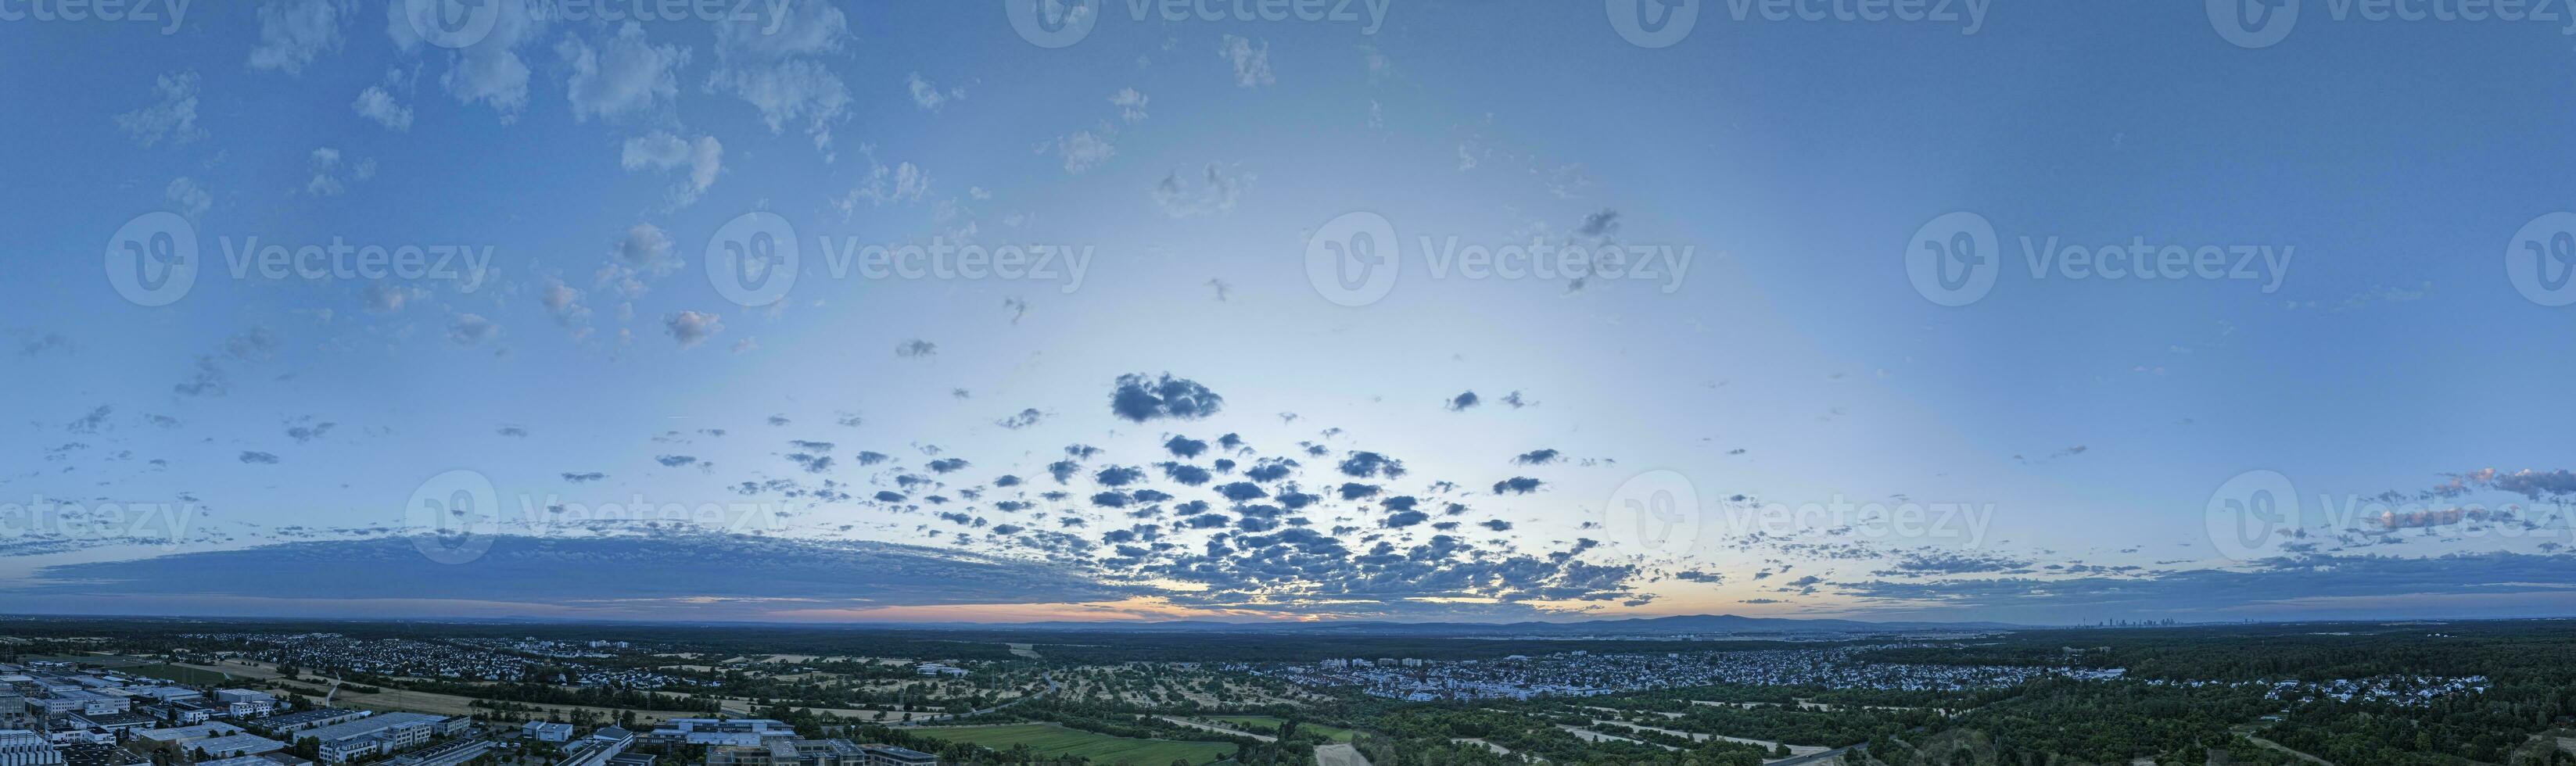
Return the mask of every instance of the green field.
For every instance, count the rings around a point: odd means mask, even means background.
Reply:
[[[970,743],[1000,751],[1024,744],[1040,756],[1079,756],[1105,766],[1167,766],[1177,758],[1192,763],[1208,763],[1230,756],[1236,747],[1229,743],[1133,739],[1071,729],[1055,724],[1015,724],[998,726],[928,727],[908,730],[915,733],[948,741]]]
[[[1267,716],[1207,716],[1211,720],[1221,722],[1249,731],[1265,734],[1273,734],[1284,723],[1283,719]],[[1335,743],[1350,742],[1354,736],[1351,730],[1308,722],[1300,722],[1297,729],[1301,732],[1323,734]]]
[[[135,674],[168,680],[184,685],[201,686],[220,685],[228,680],[225,674],[192,668],[165,664],[154,664],[125,669]]]

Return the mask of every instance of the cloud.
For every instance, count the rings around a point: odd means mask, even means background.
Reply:
[[[733,94],[753,106],[774,135],[790,125],[799,122],[818,150],[832,157],[832,127],[845,117],[851,100],[846,84],[816,57],[840,53],[848,37],[847,19],[836,3],[825,0],[789,0],[783,18],[730,19],[717,23],[717,66],[707,82],[710,91]]]
[[[269,69],[297,75],[322,54],[340,51],[344,43],[343,18],[356,10],[353,0],[268,0],[259,7],[260,41],[249,53],[248,64],[253,69]]]
[[[149,148],[166,139],[175,144],[197,140],[205,135],[197,126],[198,89],[201,79],[195,71],[182,71],[157,77],[155,90],[158,100],[151,105],[115,116],[114,121],[120,129],[142,146]]]
[[[1109,138],[1084,130],[1056,138],[1041,144],[1038,148],[1041,153],[1052,151],[1059,156],[1063,167],[1069,174],[1079,174],[1100,165],[1115,155],[1116,150]]]
[[[1463,411],[1478,406],[1481,400],[1473,391],[1466,391],[1451,398],[1444,403],[1444,408],[1453,412]]]
[[[645,112],[660,104],[675,102],[678,94],[677,69],[689,63],[690,49],[675,45],[654,45],[647,41],[642,24],[630,20],[596,47],[568,32],[554,48],[569,70],[566,85],[572,115],[577,123],[592,117],[608,119]]]
[[[1017,430],[1033,426],[1039,423],[1044,418],[1044,412],[1034,408],[1027,408],[1016,414],[997,420],[996,424],[1006,429]]]
[[[937,344],[921,339],[911,339],[898,344],[894,350],[895,355],[899,358],[924,358],[935,355],[938,350]]]
[[[84,434],[94,434],[98,432],[112,414],[114,408],[110,405],[98,405],[87,414],[68,423],[65,429],[73,433]]]
[[[308,168],[312,175],[305,188],[305,192],[319,196],[336,196],[346,192],[347,183],[341,175],[342,155],[337,149],[324,147],[315,149],[308,157]],[[362,179],[372,175],[374,166],[371,160],[364,160],[358,167],[358,177]]]
[[[499,326],[477,314],[467,313],[456,316],[451,322],[447,332],[447,339],[455,345],[469,347],[475,346],[499,334]]]
[[[1149,97],[1131,87],[1122,89],[1109,97],[1109,102],[1119,108],[1119,115],[1122,122],[1132,125],[1142,122],[1149,116],[1145,109],[1150,101]]]
[[[621,165],[627,171],[649,170],[666,171],[686,167],[687,177],[672,188],[667,196],[672,209],[694,204],[714,182],[723,169],[724,146],[711,134],[687,141],[669,132],[657,130],[644,136],[627,139],[622,146]]]
[[[413,111],[408,107],[399,104],[392,94],[381,86],[370,86],[359,94],[351,106],[357,114],[398,132],[407,132],[413,123]]]
[[[164,196],[174,210],[192,221],[201,219],[213,204],[212,194],[188,177],[179,177],[174,179],[165,187]]]
[[[376,313],[391,313],[400,311],[410,299],[425,296],[418,289],[392,285],[381,282],[372,282],[362,292],[362,303],[368,311]]]
[[[2089,613],[2252,614],[2271,619],[2386,614],[2385,603],[2402,598],[2451,599],[2473,609],[2543,609],[2563,615],[2570,582],[2576,582],[2576,556],[2491,552],[2422,557],[2323,555],[2266,559],[2243,569],[2209,569],[2090,574],[2074,578],[1998,577],[1915,578],[1837,583],[1829,587],[1874,608],[1972,610],[1999,618],[2062,621],[2065,610],[2082,609]]]
[[[916,71],[907,77],[907,89],[917,106],[923,110],[936,112],[952,101],[963,100],[966,96],[965,88],[961,86],[953,87],[944,92]]]
[[[1254,180],[1254,176],[1226,166],[1211,163],[1206,165],[1197,183],[1185,183],[1177,171],[1169,174],[1153,188],[1152,197],[1162,212],[1169,217],[1184,218],[1230,213],[1234,210],[1245,187]]]
[[[331,422],[318,422],[320,423],[301,424],[290,426],[284,434],[298,444],[304,444],[323,437],[329,433],[337,424]]]
[[[1193,420],[1216,414],[1223,406],[1223,397],[1193,381],[1174,377],[1165,372],[1157,380],[1142,374],[1124,374],[1117,380],[1111,396],[1111,411],[1118,417],[1139,423],[1162,418]]]
[[[872,207],[917,201],[929,192],[930,178],[926,172],[910,162],[902,162],[892,167],[878,163],[874,155],[873,147],[862,146],[861,153],[869,167],[867,173],[849,193],[833,204],[846,215],[856,210],[858,202],[865,201]]]
[[[279,463],[281,458],[271,453],[255,451],[241,451],[238,457],[239,462],[246,464],[271,465]]]
[[[1108,584],[1063,566],[900,544],[787,539],[690,532],[563,538],[507,535],[490,538],[491,547],[470,565],[474,577],[457,577],[458,567],[431,561],[406,537],[286,543],[244,549],[187,553],[136,560],[51,566],[7,591],[39,600],[111,595],[165,597],[206,606],[210,599],[244,598],[325,604],[344,601],[374,609],[411,607],[432,614],[482,601],[516,614],[541,605],[566,613],[652,617],[684,605],[701,614],[736,609],[745,617],[792,615],[795,610],[950,604],[1061,603],[1122,599],[1139,591],[1132,587]],[[564,577],[566,571],[615,571],[616,577]]]
[[[1356,451],[1338,464],[1337,469],[1344,475],[1359,478],[1373,478],[1381,476],[1392,479],[1405,475],[1406,469],[1402,461],[1372,451]]]
[[[1239,87],[1252,88],[1275,83],[1268,57],[1269,48],[1266,42],[1258,42],[1229,34],[1223,36],[1217,53],[1219,57],[1231,63],[1235,82]]]
[[[718,315],[693,311],[683,311],[667,315],[664,322],[666,330],[683,349],[694,347],[722,330],[721,319]]]
[[[559,278],[550,276],[544,279],[539,291],[539,303],[555,321],[557,325],[574,331],[576,339],[587,334],[590,310],[582,304],[583,295],[581,291],[565,284]]]
[[[674,252],[674,242],[664,230],[652,224],[639,222],[628,229],[615,244],[614,251],[621,264],[656,276],[667,275],[681,266],[679,259]]]
[[[547,22],[530,14],[530,3],[499,2],[491,31],[468,47],[452,51],[434,46],[422,38],[418,30],[437,26],[442,3],[388,3],[387,33],[402,53],[443,53],[450,66],[440,77],[441,87],[462,104],[484,103],[499,113],[502,124],[513,123],[528,104],[530,68],[518,50],[540,37]]]

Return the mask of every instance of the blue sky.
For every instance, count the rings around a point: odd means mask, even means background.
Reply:
[[[1537,618],[1695,613],[2026,620],[2567,615],[2570,474],[2557,392],[2571,318],[2561,290],[2516,287],[2511,253],[2566,229],[2571,38],[2565,21],[2374,21],[2326,2],[2250,37],[2185,4],[1948,6],[1960,19],[1863,21],[1704,1],[1662,36],[1623,37],[1624,3],[1350,3],[1351,20],[1267,20],[1212,3],[1213,20],[1106,2],[1072,44],[1045,48],[1014,30],[1009,2],[793,2],[616,22],[598,14],[662,5],[501,2],[489,31],[423,35],[413,0],[189,5],[171,22],[59,18],[59,4],[0,1],[5,204],[15,277],[0,285],[12,375],[0,509],[13,515],[0,606],[11,611],[374,615],[695,616],[760,619]],[[461,251],[453,273],[274,277],[236,254],[271,245]],[[870,275],[829,255],[928,245],[1057,253],[1041,274]],[[1472,276],[1440,253],[1532,245],[1659,258],[1652,274]],[[2030,266],[2028,248],[2216,248],[2226,267],[2149,280]],[[717,289],[727,243],[764,225],[793,230],[798,271],[775,302]],[[1917,289],[1907,261],[1976,219],[1992,287],[1969,296]],[[1395,233],[1374,300],[1309,276],[1374,221]],[[197,275],[171,294],[116,283],[155,230],[197,246]],[[460,482],[489,491],[480,518],[420,506]],[[1130,374],[1142,394],[1222,404],[1126,411],[1109,406]],[[473,517],[467,545],[388,543]],[[1402,460],[1403,476],[1354,475],[1361,452]],[[365,561],[382,581],[309,585]],[[2259,505],[2252,539],[2213,539]],[[1679,509],[1672,533],[1625,508]],[[1270,480],[1241,475],[1278,457],[1300,465]],[[509,588],[552,571],[581,587]],[[659,575],[586,574],[610,560]],[[756,554],[778,571],[720,565]]]

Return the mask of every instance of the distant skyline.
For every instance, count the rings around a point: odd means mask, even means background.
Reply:
[[[1356,2],[1318,18],[1166,13],[1163,5],[960,2],[765,0],[722,18],[601,17],[639,5],[424,0],[275,0],[161,5],[154,21],[0,18],[10,109],[0,111],[11,278],[0,284],[0,351],[13,371],[0,420],[0,613],[838,622],[1114,620],[1573,620],[1693,614],[2035,623],[2576,616],[2576,478],[2559,391],[2576,357],[2552,352],[2576,325],[2576,201],[2554,180],[2576,169],[2570,37],[2557,24],[2372,21],[2325,7],[2250,31],[2200,7],[1959,6],[1957,19],[1734,18],[1734,4],[1588,3]]]

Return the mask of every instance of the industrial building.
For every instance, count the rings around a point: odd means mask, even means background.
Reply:
[[[24,730],[0,730],[0,766],[62,766],[64,759],[51,742],[36,732]]]
[[[460,766],[491,750],[495,745],[493,741],[477,737],[456,739],[412,753],[398,756],[385,762],[383,766]],[[260,764],[249,764],[245,766],[263,766]]]
[[[221,758],[258,755],[285,749],[286,744],[258,736],[246,734],[234,734],[199,740],[182,746],[190,752],[202,752],[211,758]]]
[[[340,763],[373,755],[392,753],[425,743],[434,735],[460,731],[471,721],[419,713],[389,712],[323,727],[301,734],[297,739],[311,738],[317,740],[318,752],[324,762]]]
[[[770,719],[732,719],[678,718],[666,720],[663,725],[643,737],[647,741],[663,744],[694,744],[728,746],[758,747],[773,739],[792,739],[796,736],[793,728],[782,722]]]
[[[869,757],[868,766],[939,766],[939,758],[934,755],[898,746],[881,744],[868,744],[860,747]]]

